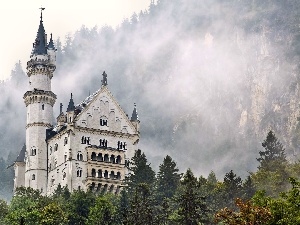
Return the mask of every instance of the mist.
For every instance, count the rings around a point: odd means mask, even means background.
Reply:
[[[59,116],[59,102],[63,103],[65,111],[72,92],[76,105],[101,87],[101,74],[105,70],[108,75],[108,87],[126,113],[130,115],[136,102],[141,125],[141,137],[139,146],[145,153],[152,166],[157,170],[164,157],[168,154],[176,161],[180,171],[184,172],[187,168],[191,168],[197,176],[206,176],[213,170],[219,178],[232,169],[243,177],[256,170],[258,153],[262,149],[261,144],[271,128],[285,145],[288,156],[293,160],[297,159],[299,150],[293,142],[299,111],[299,92],[297,60],[298,56],[293,24],[285,25],[296,18],[299,3],[291,1],[280,1],[276,2],[258,1],[245,2],[236,0],[227,1],[167,0],[162,0],[150,6],[148,12],[142,12],[124,20],[116,30],[106,26],[89,29],[83,26],[72,36],[68,36],[63,46],[57,37],[57,69],[52,80],[52,90],[57,96],[57,101],[54,107],[54,115]],[[25,139],[25,106],[22,99],[27,83],[25,75],[24,86],[16,89],[12,81],[2,83],[3,95],[0,127],[3,132],[1,136],[2,146],[0,150],[6,156],[9,150],[19,151]],[[5,111],[10,103],[9,112]],[[45,27],[47,33],[52,32]]]

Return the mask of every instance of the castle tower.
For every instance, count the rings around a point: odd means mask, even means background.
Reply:
[[[25,187],[31,187],[35,189],[39,189],[42,193],[46,193],[47,177],[47,145],[45,140],[46,138],[46,129],[52,127],[53,117],[53,106],[56,100],[56,95],[51,90],[51,79],[56,68],[55,63],[55,50],[52,38],[52,34],[48,45],[47,42],[47,36],[44,29],[42,17],[42,10],[45,8],[41,8],[41,13],[40,22],[30,59],[27,63],[27,74],[29,78],[29,90],[25,93],[23,98],[27,109],[26,141],[25,166]]]

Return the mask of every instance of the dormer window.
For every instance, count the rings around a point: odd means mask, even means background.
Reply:
[[[107,126],[107,119],[100,119],[100,126]]]

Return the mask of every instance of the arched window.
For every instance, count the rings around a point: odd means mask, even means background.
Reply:
[[[42,104],[42,110],[44,110],[44,104]]]
[[[77,160],[82,161],[83,161],[83,155],[80,153],[78,153],[77,156]]]
[[[108,179],[108,171],[106,169],[104,173],[104,178]]]
[[[64,172],[63,175],[63,181],[66,177],[66,172]]]
[[[52,153],[52,146],[50,146],[49,150],[50,156]]]
[[[109,162],[109,158],[108,154],[105,154],[104,157],[104,162]]]
[[[114,171],[111,171],[110,175],[110,179],[115,179],[115,176]]]
[[[116,162],[117,164],[121,164],[121,156],[119,154],[116,159]]]
[[[102,184],[100,183],[98,183],[96,191],[98,191],[98,193],[101,189]]]
[[[91,160],[94,161],[96,161],[97,160],[96,155],[95,151],[94,153],[93,151],[91,155]]]
[[[102,178],[102,170],[100,168],[98,171],[98,178]]]
[[[94,169],[92,169],[92,174],[91,172],[92,177],[95,177],[96,175],[96,170]]]
[[[115,164],[115,156],[113,155],[111,155],[110,160],[111,163]]]
[[[80,169],[78,170],[77,171],[77,177],[81,177],[82,175],[82,170]]]
[[[35,174],[32,174],[32,180],[35,180],[36,179]]]
[[[122,173],[118,172],[117,173],[116,179],[119,180],[121,179],[121,174]]]
[[[97,161],[102,162],[103,160],[102,153],[99,153],[97,157]]]

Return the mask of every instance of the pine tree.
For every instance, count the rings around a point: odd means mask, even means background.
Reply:
[[[164,159],[162,164],[159,167],[159,171],[157,175],[157,198],[160,203],[164,198],[172,198],[179,184],[181,175],[177,172],[179,171],[175,163],[170,156],[167,155]]]
[[[154,216],[153,210],[154,202],[153,200],[151,191],[147,183],[139,183],[134,189],[133,195],[130,201],[130,208],[128,212],[126,224],[144,225],[145,224],[153,224],[155,219]]]
[[[260,164],[259,168],[263,168],[268,170],[273,171],[274,163],[275,161],[275,164],[280,163],[286,162],[285,150],[281,142],[280,142],[272,131],[269,131],[267,138],[263,141],[262,145],[265,149],[264,151],[260,151],[259,153],[260,157],[256,160],[260,162]]]
[[[233,172],[233,170],[229,171],[231,172],[225,174],[223,183],[224,187],[223,194],[223,203],[228,207],[234,207],[234,199],[240,197],[241,193],[242,185],[242,179]]]
[[[129,164],[129,168],[130,172],[128,179],[127,177],[127,182],[129,190],[130,191],[137,186],[142,183],[146,184],[151,188],[152,188],[155,180],[155,173],[148,163],[147,164],[147,159],[145,154],[144,154],[140,149],[136,151]]]
[[[198,189],[198,182],[196,177],[195,177],[189,168],[186,173],[185,173],[181,182],[181,185],[175,200],[179,207],[177,212],[178,216],[178,222],[183,225],[197,225],[201,222],[204,223],[208,221],[208,210],[205,202],[205,198],[199,194]]]

